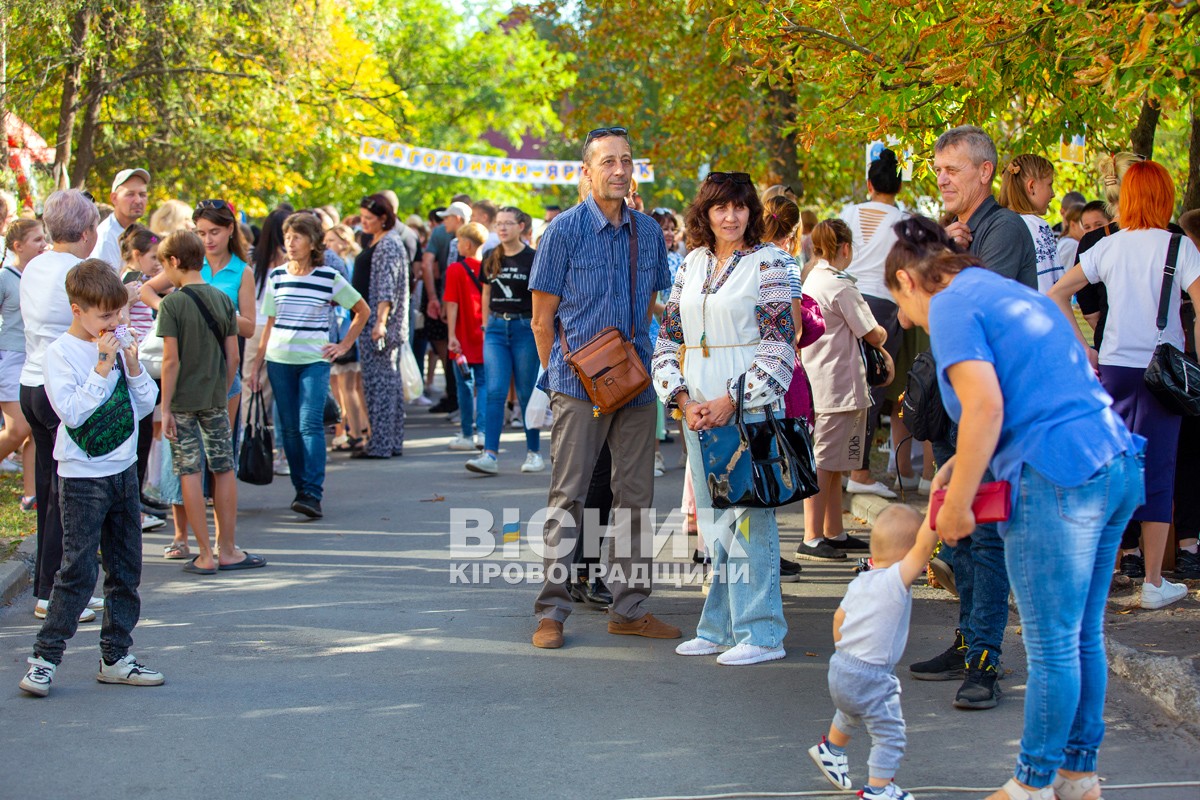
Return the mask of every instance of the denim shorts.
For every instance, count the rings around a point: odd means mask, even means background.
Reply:
[[[179,476],[200,473],[202,458],[207,458],[208,468],[215,474],[234,471],[233,440],[227,409],[222,407],[194,412],[174,412],[178,439],[171,446],[172,465],[175,474]]]

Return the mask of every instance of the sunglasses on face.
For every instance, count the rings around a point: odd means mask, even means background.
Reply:
[[[731,183],[743,185],[753,185],[752,177],[748,173],[740,172],[710,172],[704,181],[718,184]]]
[[[584,145],[585,147],[594,140],[611,136],[627,137],[628,133],[627,129],[623,127],[618,126],[614,127],[606,127],[594,129],[587,134]]]

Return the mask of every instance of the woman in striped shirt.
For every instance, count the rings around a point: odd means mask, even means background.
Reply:
[[[367,322],[369,310],[366,302],[341,274],[324,264],[324,235],[319,222],[312,214],[291,214],[284,223],[284,242],[289,261],[268,274],[263,309],[267,319],[256,359],[247,381],[252,391],[258,390],[264,359],[274,392],[282,431],[283,445],[296,495],[290,508],[313,519],[322,516],[321,503],[326,460],[323,414],[330,383],[330,362],[345,355]],[[348,335],[338,344],[328,342],[329,307],[333,302],[351,310],[353,317]]]

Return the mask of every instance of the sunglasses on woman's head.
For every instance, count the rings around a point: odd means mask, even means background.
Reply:
[[[360,207],[365,209],[377,216],[386,216],[386,212],[383,206],[383,203],[373,198],[366,198],[360,203]]]
[[[226,200],[220,199],[210,199],[197,202],[196,210],[224,210],[229,209],[232,213],[232,206]]]
[[[606,127],[594,129],[587,134],[584,145],[586,147],[591,141],[610,136],[628,137],[628,133],[627,129],[619,126],[614,127]]]
[[[731,183],[743,185],[753,185],[752,177],[747,173],[741,172],[710,172],[705,179],[705,181],[717,184]]]

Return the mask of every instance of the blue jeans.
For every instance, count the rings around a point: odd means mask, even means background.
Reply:
[[[276,434],[282,441],[290,472],[290,477],[297,494],[318,501],[322,500],[326,463],[326,454],[324,432],[324,407],[330,388],[330,363],[323,361],[300,365],[278,363],[267,361],[267,368],[278,411],[279,427]]]
[[[685,426],[684,431],[697,511],[697,523],[712,560],[713,579],[697,628],[697,636],[718,645],[752,644],[762,647],[780,647],[788,630],[783,614],[779,574],[779,537],[774,509],[743,508],[715,510],[707,487],[698,435]]]
[[[1058,768],[1079,772],[1094,772],[1105,729],[1103,716],[1108,672],[1103,632],[1103,619],[1116,552],[1124,528],[1144,496],[1141,457],[1129,452],[1114,458],[1079,487],[1058,487],[1027,464],[1022,471],[1012,517],[1004,533],[1006,563],[1021,616],[1028,666],[1023,732],[1015,779],[1037,789],[1050,784]]]
[[[508,320],[492,315],[485,334],[484,354],[487,391],[485,437],[485,449],[493,454],[498,453],[501,434],[505,424],[505,405],[510,381],[515,381],[517,397],[523,416],[538,374],[539,359],[529,319],[516,319]],[[540,430],[525,428],[527,452],[540,451]]]
[[[485,369],[483,364],[469,364],[470,378],[464,381],[461,371],[457,376],[457,395],[460,414],[461,435],[465,438],[471,438],[475,433],[485,434],[485,408],[487,397],[485,378]],[[456,365],[454,369],[460,369]]]

